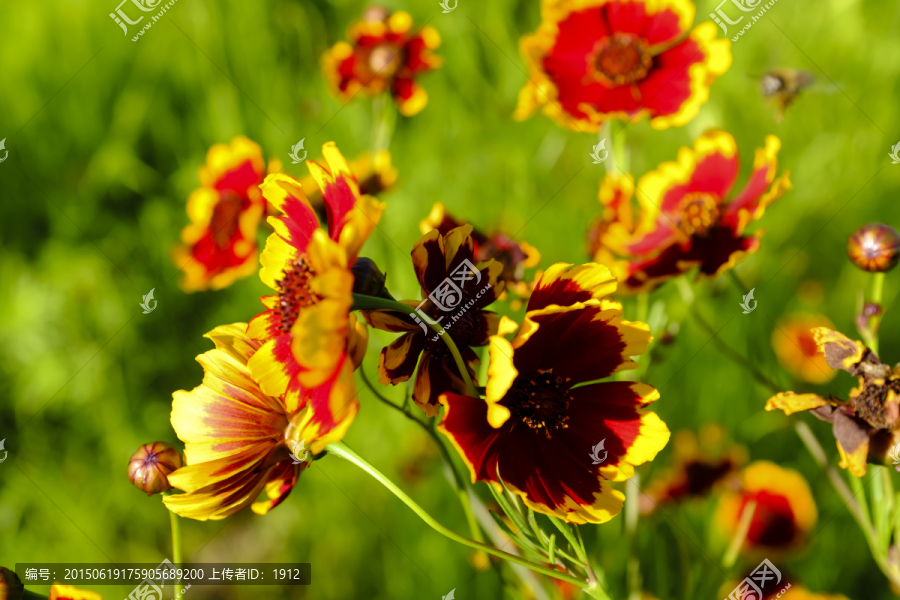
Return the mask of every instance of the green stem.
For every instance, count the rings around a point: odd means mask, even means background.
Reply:
[[[179,517],[175,513],[170,510],[169,513],[172,536],[173,562],[178,569],[182,566],[182,552],[181,533]],[[173,597],[177,597],[178,591],[181,585],[181,580],[179,579],[173,582]]]
[[[359,368],[360,375],[364,383],[375,396],[380,401],[401,413],[409,419],[421,426],[435,442],[438,447],[443,459],[447,465],[453,476],[455,490],[459,498],[473,537],[476,541],[483,542],[484,538],[471,507],[467,491],[467,482],[459,473],[446,446],[437,433],[429,424],[406,409],[398,406],[380,393],[372,384],[365,373],[364,369],[361,364]]]
[[[392,125],[392,121],[389,112],[391,110],[392,104],[386,100],[385,95],[381,95],[373,99],[372,106],[372,140],[371,145],[373,154],[388,148],[390,144]]]
[[[871,523],[868,518],[868,511],[864,511],[847,485],[845,481],[829,462],[824,450],[811,430],[805,422],[796,419],[794,423],[796,432],[808,450],[820,467],[825,469],[835,490],[844,500],[861,529],[867,540],[872,540],[874,535]],[[851,477],[851,481],[858,478]]]
[[[548,567],[470,539],[456,533],[438,522],[387,477],[341,442],[327,444],[326,450],[330,453],[340,457],[354,464],[373,477],[383,485],[412,510],[427,524],[433,529],[450,539],[464,545],[493,555],[551,577],[568,582],[582,588],[588,588],[588,582]]]
[[[746,539],[752,519],[756,509],[757,503],[755,500],[751,500],[744,507],[741,513],[737,529],[730,545],[723,558],[723,566],[730,569],[734,564]]]
[[[606,139],[609,145],[608,152],[608,157],[605,163],[605,167],[608,174],[613,175],[618,175],[617,163],[614,151],[615,151],[612,128],[613,119],[609,119],[603,123],[598,133],[598,142]]]
[[[629,556],[627,567],[626,576],[629,593],[628,600],[640,600],[642,587],[637,539],[637,530],[639,514],[640,486],[640,475],[636,473],[626,484],[625,515],[625,527]]]
[[[741,291],[742,295],[746,295],[749,291],[746,287],[744,283],[738,278],[735,272],[731,268],[727,272],[730,279]]]
[[[878,331],[880,326],[880,322],[883,317],[884,309],[882,305],[883,291],[885,276],[885,272],[878,272],[874,274],[872,285],[872,294],[871,301],[883,309],[881,313],[871,318],[867,328],[872,332],[871,340],[867,340],[871,349],[877,356],[879,352],[879,346]]]
[[[415,316],[414,309],[409,306],[396,301],[354,293],[352,310],[391,310],[402,314]],[[450,351],[471,396],[476,398],[480,397],[463,359],[451,335],[446,334],[446,330],[437,323],[433,323],[428,319],[422,319],[426,324],[442,338]]]

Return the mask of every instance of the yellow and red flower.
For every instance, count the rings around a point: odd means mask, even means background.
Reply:
[[[271,396],[285,395],[286,406],[292,411],[302,408],[320,387],[334,381],[346,360],[360,361],[367,341],[365,326],[350,314],[354,278],[351,271],[362,245],[375,227],[385,206],[371,196],[360,195],[359,184],[333,141],[322,146],[327,168],[313,161],[307,164],[323,195],[327,214],[327,231],[320,226],[314,210],[304,195],[300,182],[288,175],[278,174],[269,176],[263,186],[263,195],[283,216],[268,218],[275,231],[270,235],[260,259],[262,281],[277,293],[261,298],[266,309],[250,321],[247,335],[262,342],[262,347],[249,361],[249,368],[265,393]]]
[[[102,600],[102,596],[94,592],[78,589],[72,586],[62,584],[58,582],[54,582],[51,587],[50,591],[49,600]]]
[[[575,130],[596,131],[604,121],[615,118],[634,119],[649,117],[654,128],[659,129],[683,125],[692,120],[709,97],[709,88],[716,77],[724,73],[731,65],[730,41],[716,38],[716,26],[708,21],[689,31],[695,15],[695,5],[689,0],[542,0],[542,22],[536,33],[523,37],[520,44],[522,53],[529,66],[529,82],[520,92],[515,118],[526,119],[540,108],[562,126]]]
[[[503,336],[516,330],[514,322],[504,318],[497,335],[490,337],[488,377],[485,400],[449,392],[439,398],[446,410],[439,429],[449,437],[469,467],[473,482],[480,480],[498,486],[502,483],[534,510],[575,523],[604,523],[620,512],[625,495],[611,487],[609,481],[623,481],[634,475],[634,466],[652,460],[670,439],[666,424],[645,408],[659,397],[659,392],[647,384],[624,381],[601,381],[614,373],[637,367],[630,357],[643,353],[651,339],[647,324],[622,320],[622,305],[604,298],[616,290],[616,281],[607,267],[594,264],[576,266],[558,263],[550,267],[538,282],[529,300],[524,321],[512,343]],[[592,458],[592,453],[603,454],[600,462]]]
[[[832,397],[825,398],[813,393],[797,394],[791,391],[776,394],[767,401],[766,411],[781,410],[787,415],[808,410],[816,417],[831,423],[841,458],[840,467],[848,469],[852,476],[861,477],[867,473],[867,462],[883,463],[889,449],[900,441],[900,369],[891,367],[880,360],[877,355],[859,341],[853,341],[842,334],[824,327],[813,328],[815,342],[830,368],[844,370],[858,378],[858,387],[851,389],[849,402]]]
[[[349,168],[358,183],[360,195],[377,196],[393,187],[397,179],[397,170],[391,165],[391,155],[389,151],[383,150],[373,154],[365,152],[354,160],[349,162]],[[311,205],[322,219],[327,220],[327,216],[323,216],[325,209],[325,201],[314,177],[310,175],[300,180],[303,192]]]
[[[441,335],[450,335],[459,350],[471,377],[475,377],[475,368],[480,362],[472,347],[483,346],[496,333],[500,318],[496,313],[485,310],[504,290],[505,282],[498,280],[504,266],[496,261],[475,262],[472,225],[465,225],[441,234],[436,228],[427,233],[416,243],[411,254],[423,299],[401,301],[410,307],[409,314],[402,315],[390,310],[365,311],[365,317],[373,328],[404,334],[382,350],[379,366],[380,383],[394,385],[409,380],[418,366],[412,398],[429,418],[439,413],[439,395],[448,391],[466,391],[466,385]],[[439,335],[426,325],[425,319],[441,324],[445,333]]]
[[[640,504],[641,512],[648,513],[653,512],[657,506],[706,496],[719,487],[738,469],[746,462],[746,453],[741,447],[726,443],[724,430],[718,425],[706,425],[701,429],[699,437],[689,430],[678,431],[673,439],[674,457],[673,463],[662,476],[656,478],[647,485],[642,495]]]
[[[205,335],[215,343],[216,348],[196,357],[204,369],[203,383],[192,390],[174,392],[171,421],[177,435],[185,444],[185,465],[168,476],[169,484],[186,493],[163,496],[168,509],[184,517],[200,520],[223,519],[250,505],[256,514],[264,514],[285,500],[303,470],[310,466],[312,454],[322,452],[326,444],[341,440],[358,410],[351,361],[344,361],[337,376],[325,386],[316,389],[307,405],[298,410],[291,409],[282,397],[267,394],[247,364],[261,348],[261,342],[248,337],[246,324],[237,323],[218,327]],[[264,489],[269,499],[252,503]],[[338,420],[339,426],[332,426],[332,419]]]
[[[825,315],[793,315],[779,321],[772,335],[772,346],[779,361],[791,374],[801,381],[817,384],[827,383],[836,375],[836,371],[830,368],[823,354],[821,354],[813,331],[820,326],[829,329],[834,326]]]
[[[720,498],[717,510],[717,521],[726,539],[732,539],[738,529],[741,517],[750,502],[756,503],[744,543],[743,549],[749,552],[761,550],[786,550],[800,546],[817,522],[817,509],[809,486],[804,478],[794,470],[783,468],[769,461],[757,461],[747,466],[740,474],[738,489],[726,492]]]
[[[173,250],[173,261],[185,273],[180,283],[183,290],[189,292],[221,289],[254,272],[256,268],[257,250],[256,235],[259,223],[266,210],[266,202],[258,188],[266,174],[266,166],[259,145],[239,135],[229,145],[217,144],[210,148],[205,166],[200,169],[201,188],[194,191],[188,199],[187,210],[191,223],[181,231],[181,244]],[[269,172],[278,172],[281,168],[281,162],[274,158],[269,164]]]
[[[393,97],[402,115],[411,116],[422,110],[427,103],[427,93],[416,81],[417,76],[440,66],[442,60],[431,52],[440,45],[440,36],[434,28],[426,26],[414,31],[412,17],[405,11],[390,13],[385,9],[377,7],[368,9],[363,19],[352,24],[347,31],[348,42],[339,42],[324,54],[322,61],[325,74],[335,90],[345,100],[349,100],[361,91],[370,96],[377,96],[387,92]]]
[[[490,236],[472,227],[472,236],[474,247],[473,253],[476,261],[496,260],[504,266],[500,278],[509,286],[517,284],[523,280],[525,268],[535,267],[540,262],[540,253],[533,246],[523,241],[518,242],[501,232],[495,232]],[[424,234],[436,229],[442,235],[446,235],[451,230],[466,224],[449,214],[442,203],[438,202],[434,204],[427,218],[420,221],[420,230]]]
[[[699,266],[699,275],[714,277],[734,266],[739,260],[759,249],[761,233],[745,235],[744,231],[749,223],[762,217],[767,207],[791,187],[787,172],[776,179],[779,139],[767,135],[765,148],[757,150],[752,173],[744,188],[730,200],[726,199],[735,182],[739,169],[737,147],[733,137],[724,131],[709,131],[696,140],[693,149],[681,148],[677,162],[662,163],[658,169],[643,176],[637,185],[641,214],[636,225],[628,221],[632,189],[619,178],[608,178],[601,189],[601,198],[609,217],[593,227],[589,236],[596,239],[594,259],[608,265],[628,292],[648,291],[670,278]]]

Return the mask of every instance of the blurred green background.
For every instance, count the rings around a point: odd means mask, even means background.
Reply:
[[[0,467],[0,565],[34,561],[157,562],[171,555],[168,517],[158,497],[147,498],[127,483],[128,456],[142,443],[162,439],[181,447],[168,422],[172,391],[199,385],[203,373],[193,357],[212,346],[201,334],[220,324],[246,321],[261,310],[258,298],[268,290],[254,275],[225,290],[188,295],[180,291],[169,253],[186,221],[185,204],[210,145],[246,134],[299,178],[307,169],[288,160],[289,147],[303,137],[311,159],[325,141],[334,140],[349,159],[368,149],[372,102],[359,98],[346,106],[329,93],[318,60],[362,11],[364,2],[180,0],[135,44],[110,20],[116,0],[4,0],[0,7],[0,132],[10,156],[0,167],[0,432],[10,456]],[[847,392],[854,382],[842,373],[828,386],[798,385],[776,361],[769,342],[776,322],[785,312],[823,312],[851,338],[856,295],[870,279],[846,260],[846,238],[872,219],[900,225],[900,166],[891,165],[886,153],[900,138],[900,3],[881,0],[782,0],[732,47],[734,66],[711,87],[711,99],[688,126],[655,132],[645,121],[625,128],[631,172],[640,177],[711,126],[733,133],[742,155],[741,185],[767,133],[781,137],[780,168],[791,170],[794,187],[754,226],[767,230],[760,250],[736,270],[747,287],[755,287],[759,310],[738,317],[740,293],[727,279],[695,285],[696,305],[724,340],[785,389]],[[520,124],[510,118],[525,77],[517,42],[540,23],[538,0],[459,1],[458,10],[443,15],[436,0],[385,1],[439,30],[444,67],[419,79],[430,95],[427,107],[414,118],[398,118],[391,145],[399,185],[383,197],[389,208],[364,251],[387,270],[395,297],[416,295],[408,251],[420,235],[418,225],[435,201],[484,230],[501,229],[539,248],[543,263],[586,262],[585,229],[598,212],[597,189],[606,171],[587,157],[595,136],[561,130],[542,115]],[[347,463],[331,458],[313,464],[286,502],[264,518],[246,511],[222,522],[183,522],[186,561],[312,562],[314,584],[307,588],[193,587],[190,598],[438,599],[455,587],[458,599],[504,597],[496,571],[476,572],[468,550],[434,533],[377,483]],[[655,348],[646,380],[662,390],[655,409],[673,431],[717,421],[756,458],[797,469],[810,481],[820,510],[819,531],[801,554],[779,557],[776,562],[810,589],[861,598],[889,598],[890,590],[847,510],[794,434],[786,416],[762,411],[769,392],[723,356],[688,312],[673,283],[651,295],[681,327],[673,344]],[[665,511],[640,524],[639,549],[646,589],[663,600],[710,598],[730,579],[717,568],[722,552],[710,527],[713,499]],[[410,421],[361,392],[362,409],[345,440],[448,526],[465,533],[465,520],[430,439]],[[612,598],[625,598],[623,518],[582,528],[597,565],[605,571]],[[779,122],[759,92],[758,77],[774,67],[806,68],[818,78]],[[900,284],[897,270],[887,277],[881,347],[885,362],[900,361],[900,313],[894,308]],[[808,422],[836,463],[830,425],[802,415]],[[374,374],[379,350],[391,337],[374,332],[365,366]],[[132,586],[88,587],[108,599],[126,596]],[[669,448],[641,471],[645,481],[669,462]],[[145,316],[137,304],[154,287],[159,309]],[[824,294],[797,295],[807,281],[818,282]],[[698,6],[697,24],[716,6],[706,1]],[[626,300],[626,317],[634,318],[634,300]],[[386,390],[396,400],[407,390]]]

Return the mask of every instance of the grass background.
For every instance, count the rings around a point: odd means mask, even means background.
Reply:
[[[124,471],[130,454],[144,441],[177,441],[168,421],[172,392],[199,384],[203,373],[193,357],[212,346],[201,335],[216,325],[247,320],[261,310],[262,282],[251,276],[220,292],[181,293],[169,253],[186,221],[184,206],[209,146],[246,134],[297,177],[307,170],[286,160],[291,145],[304,137],[312,159],[323,142],[334,140],[349,159],[366,150],[371,136],[371,102],[359,99],[346,105],[328,93],[318,59],[363,9],[363,2],[180,0],[135,44],[110,20],[114,1],[47,0],[40,3],[9,1],[0,5],[0,132],[10,156],[0,166],[0,427],[10,459],[0,465],[0,564],[40,561],[159,561],[170,555],[168,519],[158,497],[148,499],[129,485]],[[739,314],[740,293],[727,279],[696,285],[697,307],[725,340],[786,389],[848,392],[853,383],[846,374],[821,387],[799,385],[776,363],[769,341],[779,316],[796,311],[822,312],[851,337],[856,294],[870,279],[845,259],[846,236],[869,220],[899,224],[900,166],[891,166],[886,152],[899,140],[900,4],[875,0],[781,0],[733,46],[734,64],[714,85],[699,115],[688,126],[655,132],[645,121],[625,128],[631,172],[640,177],[711,126],[733,133],[742,154],[741,184],[766,133],[781,137],[780,166],[791,171],[794,188],[766,213],[762,248],[737,270],[760,304],[751,315]],[[416,294],[408,252],[419,236],[418,224],[436,200],[484,230],[499,228],[537,246],[547,264],[587,261],[584,238],[587,223],[598,213],[597,186],[605,171],[587,158],[594,136],[562,130],[543,116],[518,124],[509,118],[525,78],[516,40],[539,24],[538,1],[460,1],[457,11],[443,15],[436,1],[385,2],[440,31],[445,66],[421,79],[431,99],[415,118],[398,118],[391,147],[400,182],[384,199],[389,209],[364,251],[387,270],[396,297]],[[469,551],[435,534],[375,482],[348,464],[329,458],[307,471],[287,502],[264,518],[246,511],[224,522],[184,522],[185,556],[189,561],[312,562],[314,584],[308,588],[192,587],[191,598],[439,598],[454,587],[458,598],[503,598],[498,574],[473,570]],[[819,531],[802,554],[770,557],[812,590],[844,593],[853,600],[890,597],[889,586],[869,555],[863,536],[782,415],[762,411],[768,392],[716,350],[670,283],[652,295],[682,327],[673,345],[656,348],[645,380],[662,390],[655,408],[673,431],[718,422],[756,458],[798,469],[811,482],[820,512]],[[646,589],[663,600],[709,598],[739,573],[717,569],[722,550],[711,529],[712,499],[667,511],[641,523],[638,543]],[[362,408],[346,439],[348,444],[397,481],[432,514],[461,533],[466,525],[428,436],[362,391]],[[773,67],[807,68],[818,80],[778,124],[758,91],[758,77]],[[597,565],[605,570],[613,598],[625,598],[623,519],[583,530]],[[882,358],[900,361],[900,317],[889,309],[881,330]],[[829,425],[803,416],[835,459]],[[379,332],[373,335],[366,367],[373,374],[379,348],[391,339]],[[899,286],[896,271],[885,282],[885,306],[895,306]],[[145,316],[137,304],[154,287],[159,309]],[[642,472],[645,481],[669,461],[669,447]],[[109,599],[127,595],[131,586],[93,588]],[[797,294],[802,284],[817,282],[823,294]],[[716,7],[702,1],[695,24]]]

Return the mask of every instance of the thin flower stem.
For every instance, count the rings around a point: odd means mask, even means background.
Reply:
[[[640,600],[642,587],[637,540],[637,530],[639,514],[640,486],[640,475],[636,473],[626,484],[625,515],[625,528],[629,554],[626,576],[629,593],[628,600]]]
[[[879,344],[878,333],[880,322],[884,315],[884,307],[882,306],[883,288],[885,276],[885,272],[878,272],[874,274],[872,285],[872,294],[871,301],[881,307],[882,312],[870,319],[870,327],[873,334],[870,340],[868,340],[871,349],[877,356],[879,352]]]
[[[873,530],[866,514],[862,509],[844,480],[828,461],[824,450],[811,430],[805,422],[796,419],[794,423],[796,432],[808,450],[820,467],[825,468],[834,488],[844,500],[867,539],[873,539]]]
[[[618,175],[617,170],[617,163],[614,151],[615,150],[613,137],[612,126],[613,119],[610,119],[604,122],[598,133],[598,143],[601,142],[605,139],[609,141],[608,157],[605,163],[607,173],[611,175]]]
[[[352,310],[389,310],[408,315],[415,309],[396,301],[354,293]],[[471,396],[477,398],[479,397],[477,389],[471,378],[467,368],[455,343],[450,335],[446,334],[446,330],[437,323],[427,323],[430,328],[442,338],[450,351]]]
[[[446,446],[432,427],[422,419],[416,416],[404,407],[402,408],[381,394],[372,384],[365,373],[364,369],[361,364],[359,368],[360,375],[364,383],[375,396],[380,401],[398,411],[424,429],[435,442],[438,447],[444,461],[452,475],[455,490],[459,498],[473,537],[476,541],[483,542],[484,538],[473,513],[469,500],[466,481],[459,473]]]
[[[170,510],[169,512],[172,537],[173,561],[176,567],[180,568],[182,564],[182,552],[181,533],[179,517],[175,513]],[[181,585],[181,579],[173,581],[173,597],[177,596],[178,590]]]
[[[378,470],[342,443],[338,442],[328,444],[325,449],[330,453],[340,457],[354,464],[373,477],[383,485],[412,510],[427,524],[433,529],[448,538],[459,543],[518,564],[545,575],[585,588],[589,585],[587,581],[503,551],[460,535],[439,523],[395,484]]]
[[[741,513],[737,529],[731,543],[724,556],[722,563],[725,568],[731,568],[734,564],[745,541],[757,506],[757,502],[751,499],[744,507]]]
[[[700,314],[697,310],[692,310],[691,314],[712,337],[712,341],[716,347],[720,349],[724,355],[737,364],[749,371],[754,378],[760,383],[767,387],[774,393],[779,393],[782,389],[764,375],[747,359],[719,339],[714,329]]]

